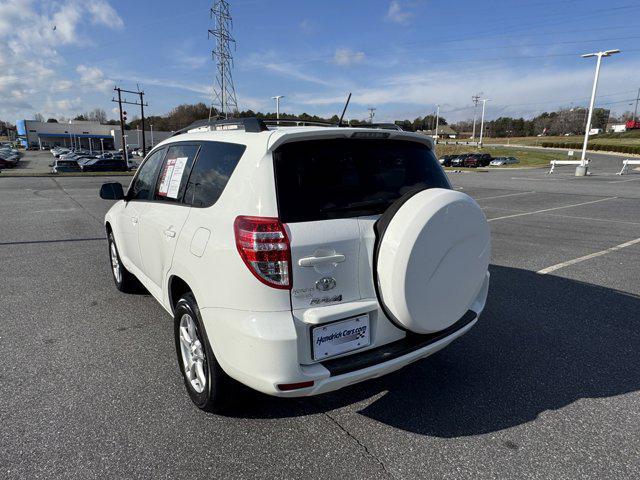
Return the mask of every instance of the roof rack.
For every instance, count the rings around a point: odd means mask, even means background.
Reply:
[[[205,119],[196,121],[186,127],[175,132],[173,136],[185,133],[190,133],[212,131],[244,130],[246,132],[257,133],[268,130],[268,126],[313,126],[338,127],[337,124],[326,122],[289,119],[259,119],[255,117],[247,117],[243,118],[219,119]],[[350,126],[353,128],[365,128],[404,131],[400,126],[392,123],[366,123]]]
[[[253,117],[246,117],[248,118],[214,119],[205,119],[196,121],[186,127],[175,132],[173,136],[185,133],[189,133],[224,130],[243,130],[247,132],[257,133],[268,130],[266,124],[260,119]]]
[[[267,125],[284,126],[316,126],[335,127],[338,126],[334,123],[318,121],[312,121],[293,119],[262,119],[263,123]]]

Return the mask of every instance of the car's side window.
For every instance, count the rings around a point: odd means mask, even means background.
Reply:
[[[130,187],[128,194],[129,200],[151,200],[153,197],[153,193],[156,183],[156,181],[166,150],[162,148],[153,153],[146,159],[138,170],[137,174]]]
[[[195,207],[209,207],[217,201],[224,189],[238,162],[246,149],[245,145],[221,142],[203,142],[197,161],[194,166],[185,189],[184,202]]]
[[[177,144],[169,147],[166,154],[155,189],[154,196],[155,200],[171,202],[178,202],[182,200],[189,175],[195,159],[200,148],[200,144]]]

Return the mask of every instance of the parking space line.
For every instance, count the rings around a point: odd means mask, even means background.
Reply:
[[[486,220],[489,222],[493,221],[518,217],[537,214],[552,211],[569,208],[591,204],[597,203],[610,200],[616,199],[619,197],[609,197],[605,198],[592,201],[556,207],[529,212],[526,212],[499,217],[493,218]]]
[[[557,217],[562,218],[566,218],[582,220],[595,221],[603,222],[616,223],[630,225],[640,225],[640,222],[635,222],[619,220],[608,219],[602,218],[584,217],[568,215],[549,213],[544,214],[545,215]]]
[[[74,242],[97,241],[102,241],[106,240],[106,237],[75,238],[66,239],[46,240],[17,241],[9,242],[0,242],[0,246],[16,245],[37,244],[61,243]]]
[[[542,181],[557,181],[561,179],[559,178],[543,178],[525,177],[511,177],[511,180],[523,180]]]
[[[485,200],[495,199],[514,196],[536,193],[535,191],[530,191],[528,192],[523,192],[508,194],[494,196],[488,197],[484,197],[476,198],[476,201]]]
[[[627,179],[623,180],[609,181],[606,183],[622,183],[629,182],[633,181],[640,180],[640,177],[636,178]]]
[[[537,271],[537,273],[542,275],[547,274],[562,268],[572,265],[594,258],[604,255],[608,253],[614,252],[633,245],[640,243],[640,238],[635,239],[601,251],[592,253],[584,256],[567,261],[545,268],[541,270]]]

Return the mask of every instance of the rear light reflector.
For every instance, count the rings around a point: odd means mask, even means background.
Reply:
[[[236,246],[241,257],[254,276],[263,283],[274,288],[285,289],[291,289],[291,264],[290,243],[283,224],[277,218],[265,217],[238,216],[234,223]]]
[[[284,391],[288,391],[311,387],[314,385],[314,381],[306,381],[304,382],[295,383],[287,384],[278,384],[277,386],[279,390]]]

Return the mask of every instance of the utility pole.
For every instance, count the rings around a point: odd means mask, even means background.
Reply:
[[[481,124],[479,142],[478,144],[479,148],[482,148],[483,132],[484,122],[485,110],[486,102],[490,100],[488,99],[482,99],[482,107]]]
[[[150,125],[151,133],[151,149],[153,149],[154,145],[153,128],[153,124]]]
[[[128,154],[126,150],[125,140],[124,127],[124,120],[122,106],[121,89],[118,87],[114,87],[114,90],[117,91],[118,97],[117,102],[119,106],[119,116],[121,131],[121,142],[126,163],[127,167],[129,167]],[[112,101],[116,101],[113,98]]]
[[[439,117],[439,105],[436,105],[437,108],[436,113],[435,135],[435,142],[437,145],[438,137]]]
[[[144,126],[144,106],[148,106],[148,103],[144,103],[143,99],[144,97],[144,92],[139,90],[135,91],[131,91],[115,87],[114,90],[118,92],[118,100],[112,99],[113,102],[117,102],[119,105],[122,142],[123,148],[125,152],[125,157],[128,167],[128,152],[126,152],[124,129],[124,118],[122,108],[122,104],[127,104],[140,106],[141,110],[142,139],[143,149],[143,154],[146,154],[146,146]],[[131,102],[127,100],[123,100],[121,97],[121,93],[128,93],[138,95],[141,100],[138,102]],[[138,147],[140,142],[138,141]]]
[[[369,122],[370,124],[373,123],[373,119],[375,115],[375,112],[376,108],[372,107],[371,107],[367,109],[369,112]]]
[[[139,92],[138,92],[140,100],[141,114],[142,139],[142,145],[143,157],[146,156],[147,151],[146,150],[146,139],[145,130],[144,101],[144,92],[140,90],[138,86],[138,88]]]
[[[620,50],[615,50],[610,50],[602,52],[591,53],[582,55],[582,58],[597,57],[596,69],[594,79],[588,115],[585,129],[585,133],[581,157],[581,163],[576,169],[575,176],[583,176],[587,174],[586,152],[588,143],[589,132],[591,128],[592,117],[596,94],[602,57],[607,57],[620,52]]]
[[[471,139],[475,139],[476,124],[477,116],[477,107],[482,94],[482,92],[472,96],[472,100],[474,104],[473,128]]]
[[[639,103],[640,97],[640,89],[639,87],[635,105],[635,107],[633,119],[635,121],[637,121],[638,101]]]
[[[280,111],[280,99],[284,98],[284,95],[278,95],[276,96],[270,97],[276,101],[276,116],[277,120],[279,119]]]

